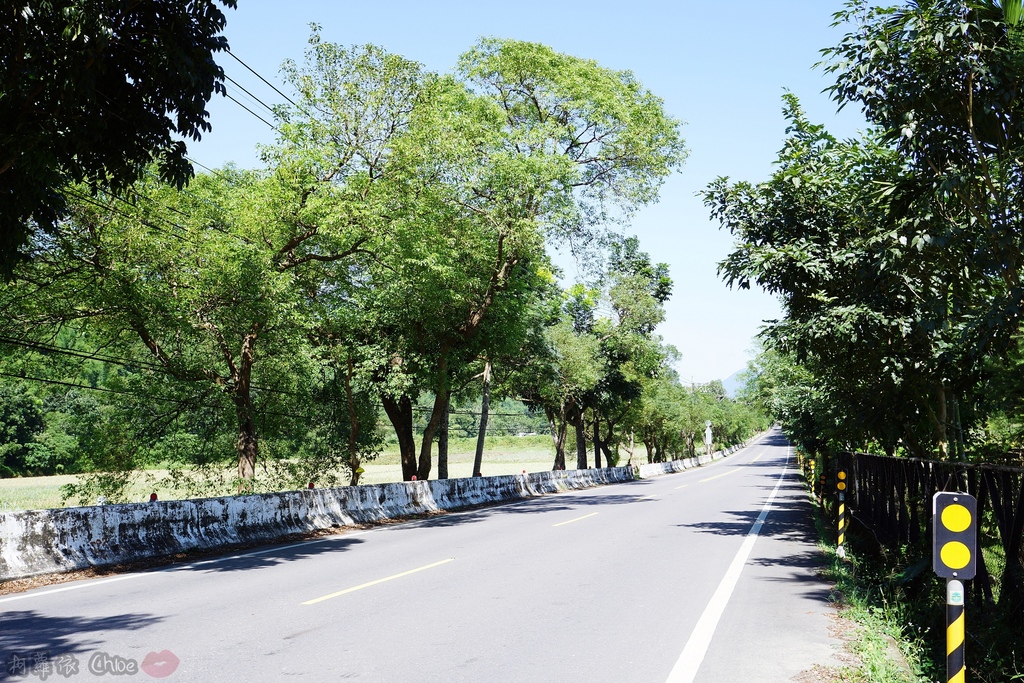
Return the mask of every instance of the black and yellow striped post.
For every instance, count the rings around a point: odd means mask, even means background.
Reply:
[[[966,668],[965,651],[964,587],[962,582],[958,580],[949,580],[947,584],[946,627],[946,641],[947,683],[965,683]]]
[[[837,556],[841,559],[845,559],[846,555],[845,544],[845,533],[847,526],[847,514],[845,500],[846,494],[848,487],[848,477],[846,469],[838,469],[836,477],[836,485],[838,500],[837,529],[838,533],[837,550]]]
[[[965,636],[964,587],[962,581],[974,578],[976,571],[977,537],[977,503],[975,497],[962,493],[939,492],[933,496],[933,569],[938,576],[947,579],[946,623],[947,683],[966,683]]]

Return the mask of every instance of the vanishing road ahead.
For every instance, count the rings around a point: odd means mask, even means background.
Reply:
[[[735,683],[787,681],[816,664],[829,665],[836,646],[829,636],[828,587],[814,576],[817,559],[807,500],[787,444],[775,431],[753,445],[711,465],[678,474],[342,534],[330,538],[153,571],[78,582],[0,598],[0,653],[5,665],[43,655],[66,671],[77,661],[80,675],[67,678],[56,672],[49,680],[137,681],[173,671],[167,680],[197,682],[314,680],[411,681],[703,682]],[[130,659],[145,669],[134,674],[93,676],[88,666],[131,667]]]

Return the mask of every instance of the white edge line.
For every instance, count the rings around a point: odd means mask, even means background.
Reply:
[[[666,683],[692,683],[705,656],[719,622],[729,601],[763,524],[772,506],[780,486],[788,472],[788,456],[787,463],[774,488],[715,592],[700,618],[675,665],[667,678]]]

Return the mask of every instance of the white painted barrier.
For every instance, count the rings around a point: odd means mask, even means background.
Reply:
[[[691,458],[658,463],[653,463],[640,465],[638,469],[637,478],[644,479],[679,472],[711,463],[732,454],[746,445],[736,445],[723,450],[716,451],[710,455],[701,455]]]
[[[70,571],[95,566],[114,565],[193,550],[215,548],[243,543],[271,541],[287,535],[441,511],[450,511],[486,504],[505,502],[680,472],[722,458],[743,446],[736,446],[709,456],[629,467],[539,472],[530,474],[408,482],[201,499],[11,512],[0,512],[0,581],[47,573]]]
[[[516,475],[396,483],[215,498],[0,513],[0,580],[130,562],[193,550],[272,540],[290,534],[346,526],[432,512],[463,509],[477,505],[518,500],[556,492],[580,489],[635,479],[631,467],[592,470],[573,470]]]

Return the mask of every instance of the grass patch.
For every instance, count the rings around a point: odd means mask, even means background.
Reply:
[[[482,473],[487,476],[540,472],[550,470],[553,462],[553,451],[550,437],[541,435],[522,437],[488,437],[485,443]],[[78,475],[55,476],[0,479],[0,512],[66,507],[62,501],[60,487],[66,484],[78,482]],[[148,501],[150,494],[155,492],[161,500],[172,500],[180,497],[172,488],[168,469],[158,468],[145,471],[132,485],[127,497],[129,501],[139,502]],[[403,481],[398,450],[394,447],[388,449],[377,458],[363,465],[364,473],[360,483],[373,484]],[[455,478],[471,476],[476,444],[474,439],[452,439],[449,445],[449,476]],[[436,477],[436,451],[432,477]],[[77,505],[73,499],[68,505]]]
[[[848,646],[857,663],[831,672],[838,683],[924,683],[943,678],[945,671],[935,671],[927,656],[927,639],[935,637],[929,625],[915,624],[914,617],[906,608],[907,596],[902,593],[901,584],[904,574],[887,571],[883,567],[902,567],[901,562],[877,563],[875,558],[858,556],[855,532],[851,529],[847,536],[847,559],[840,559],[836,553],[834,524],[826,511],[815,499],[813,503],[820,548],[827,560],[823,573],[825,579],[833,583],[832,598],[842,618],[855,624]]]

